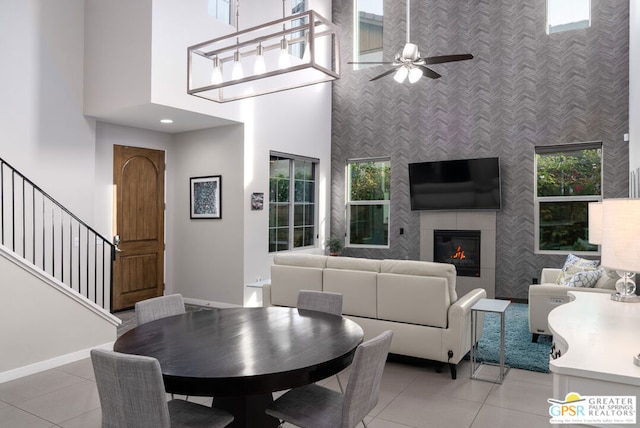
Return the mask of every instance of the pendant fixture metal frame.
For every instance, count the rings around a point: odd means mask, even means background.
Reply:
[[[188,76],[187,89],[188,94],[221,103],[273,93],[335,80],[340,77],[340,53],[338,28],[332,22],[311,10],[266,23],[188,47],[188,57],[187,72]],[[287,41],[291,58],[291,66],[281,69],[277,66],[283,38]],[[236,79],[231,78],[231,66],[238,51],[246,74],[242,78]],[[263,53],[267,69],[262,73],[246,73],[254,68],[254,64],[259,53]],[[213,84],[211,78],[215,64],[221,67],[222,82]]]

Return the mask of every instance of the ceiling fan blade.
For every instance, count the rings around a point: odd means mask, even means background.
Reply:
[[[347,62],[347,64],[383,64],[390,65],[394,63],[392,62]]]
[[[424,66],[417,66],[423,71],[423,75],[430,78],[435,79],[439,78],[442,76],[440,74]]]
[[[393,73],[398,69],[395,68],[393,68],[377,76],[373,77],[370,81],[374,81],[381,78]]]
[[[460,54],[456,55],[450,55],[438,56],[428,57],[424,58],[425,64],[438,64],[450,62],[460,61],[474,59],[473,55],[469,54]]]

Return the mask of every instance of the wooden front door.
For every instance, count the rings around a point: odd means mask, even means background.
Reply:
[[[114,150],[114,168],[115,234],[115,241],[119,240],[114,270],[112,311],[116,311],[133,307],[139,301],[163,295],[164,284],[164,193],[165,155],[163,151],[115,145]]]

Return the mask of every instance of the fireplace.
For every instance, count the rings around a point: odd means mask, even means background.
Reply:
[[[449,263],[455,265],[458,276],[475,277],[480,277],[480,244],[481,232],[478,230],[434,230],[434,256],[433,260],[436,262]]]

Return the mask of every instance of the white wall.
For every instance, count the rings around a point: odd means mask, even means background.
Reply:
[[[629,148],[629,152],[630,171],[640,168],[640,4],[636,1],[630,0],[630,14],[629,18],[630,24],[630,52],[629,59],[630,63],[629,76],[629,131],[630,137]]]
[[[102,315],[68,297],[63,290],[43,282],[41,277],[22,268],[20,262],[0,248],[0,303],[0,311],[3,327],[0,331],[0,341],[3,349],[0,360],[0,382],[10,379],[12,371],[49,360],[72,354],[115,341],[116,337],[117,319],[109,314]]]
[[[243,305],[243,247],[246,243],[243,222],[243,168],[244,138],[242,125],[233,125],[207,130],[178,134],[175,138],[176,151],[172,159],[171,187],[175,197],[172,201],[174,216],[171,226],[173,230],[173,251],[172,262],[175,270],[173,276],[174,290],[190,298]],[[189,211],[190,197],[190,177],[221,175],[221,219],[190,219]]]
[[[23,1],[3,1],[0,17],[0,54],[3,58],[0,70],[0,128],[4,132],[0,143],[0,157],[17,168],[85,221],[91,223],[93,212],[92,195],[94,171],[94,121],[83,117],[84,5],[83,0],[63,0],[52,2],[25,0]]]
[[[171,0],[153,0],[153,35],[151,48],[152,56],[151,91],[151,102],[237,121],[240,116],[240,106],[236,103],[219,104],[193,96],[187,94],[187,47],[223,35],[235,32],[234,28],[208,15],[208,0],[192,0],[187,2]],[[241,7],[245,9],[244,5],[250,3],[244,0]]]
[[[149,48],[151,44],[151,18],[152,0],[140,0],[132,2],[127,0],[111,0],[107,2],[98,0],[87,0],[85,17],[87,29],[85,43],[90,48],[86,50],[85,77],[87,82],[100,82],[100,84],[88,84],[86,88],[84,110],[86,115],[97,116],[114,108],[139,105],[148,102],[151,89],[150,84],[151,52]]]

